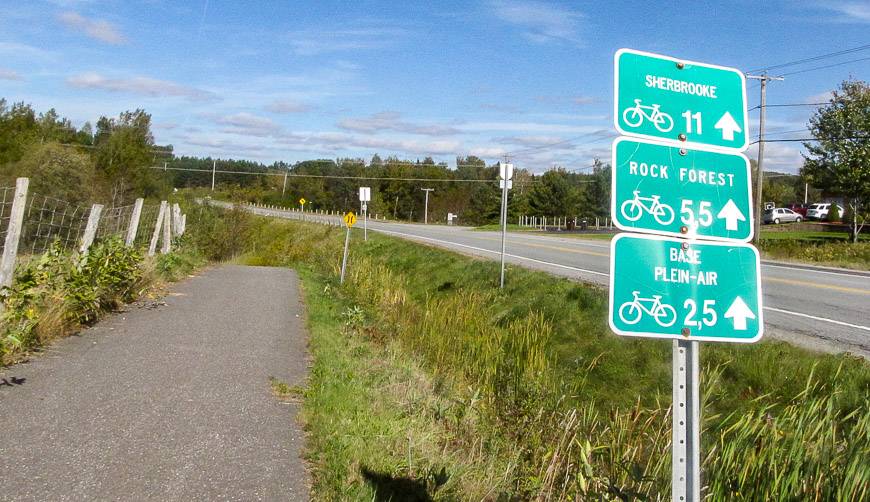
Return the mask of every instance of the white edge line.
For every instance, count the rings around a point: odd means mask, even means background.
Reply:
[[[867,276],[859,274],[852,274],[844,272],[839,272],[827,271],[810,268],[805,268],[797,266],[779,265],[763,263],[760,265],[764,267],[784,269],[795,271],[810,272],[821,274],[841,276],[856,278],[867,278]]]
[[[413,240],[421,240],[428,241],[471,249],[488,253],[499,255],[501,251],[494,251],[469,245],[459,244],[459,243],[415,235],[380,229],[373,229],[374,231],[389,234],[397,235],[407,237]],[[505,253],[505,256],[521,260],[529,261],[555,267],[608,277],[609,274],[581,268],[539,260],[532,258]]]
[[[767,306],[762,306],[762,310],[767,310],[784,314],[807,318],[815,320],[863,330],[870,331],[870,327],[848,323],[831,319],[816,316]],[[475,250],[495,254],[500,254],[500,252],[438,239],[409,234],[381,229],[373,229],[373,231],[388,234],[392,234],[427,241],[452,245]],[[564,265],[506,253],[506,256],[522,260],[534,262],[560,268],[609,277],[613,277],[610,274]],[[609,290],[610,301],[609,303],[612,307],[613,299],[613,285],[611,280]],[[844,274],[832,272],[826,272],[810,270],[814,272],[835,275],[843,275],[855,277],[849,274]],[[613,331],[617,332],[612,323],[612,315],[608,315],[608,322]],[[792,268],[790,267],[771,265],[762,265],[764,266],[780,268]],[[611,242],[612,249],[613,243],[620,234],[617,234]],[[614,255],[611,248],[611,257]],[[762,317],[762,327],[764,322]],[[613,262],[611,258],[611,267]]]
[[[870,331],[870,327],[853,324],[826,318],[811,315],[777,308],[766,306],[762,308],[775,312],[792,315],[835,324],[867,331]]]

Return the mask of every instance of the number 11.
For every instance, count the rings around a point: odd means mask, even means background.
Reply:
[[[682,115],[686,120],[686,127],[687,133],[693,133],[692,123],[692,119],[694,119],[698,129],[694,132],[702,135],[701,113],[697,112],[693,114],[690,110],[686,110]]]

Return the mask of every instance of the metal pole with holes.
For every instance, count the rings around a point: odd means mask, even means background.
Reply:
[[[700,475],[700,381],[699,360],[700,342],[685,340],[673,340],[673,403],[672,418],[673,422],[672,451],[672,500],[679,502],[700,502]]]

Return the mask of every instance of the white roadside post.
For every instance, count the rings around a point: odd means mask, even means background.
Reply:
[[[79,250],[81,254],[85,254],[93,242],[95,238],[98,227],[100,217],[103,207],[101,204],[93,204],[89,216]]]
[[[352,226],[356,223],[357,219],[353,212],[348,212],[343,219],[346,226],[346,236],[340,276],[340,285],[344,282],[349,246],[350,233]]]
[[[370,187],[359,187],[359,197],[361,204],[361,209],[363,214],[364,220],[364,241],[367,241],[367,203],[370,202],[370,197],[371,191]]]
[[[11,286],[13,279],[18,247],[23,224],[24,215],[26,204],[26,200],[29,184],[29,178],[16,178],[16,187],[14,192],[3,252],[2,259],[0,263],[0,288]],[[0,311],[2,311],[2,304],[0,304]]]
[[[144,198],[137,198],[135,201],[125,241],[125,245],[129,247],[133,246],[136,237],[141,216],[141,213],[144,202]]]
[[[502,189],[501,211],[500,212],[502,228],[501,249],[500,282],[500,288],[504,288],[505,260],[506,237],[507,217],[507,197],[508,191],[512,186],[513,164],[505,162],[499,162],[500,174],[500,185]]]

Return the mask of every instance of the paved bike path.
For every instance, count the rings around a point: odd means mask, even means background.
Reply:
[[[176,285],[161,305],[137,304],[74,337],[59,341],[31,362],[0,370],[0,500],[308,500],[308,478],[301,457],[303,434],[295,419],[300,404],[281,402],[271,393],[270,375],[291,385],[303,383],[307,369],[304,318],[295,272],[283,268],[221,266]]]

